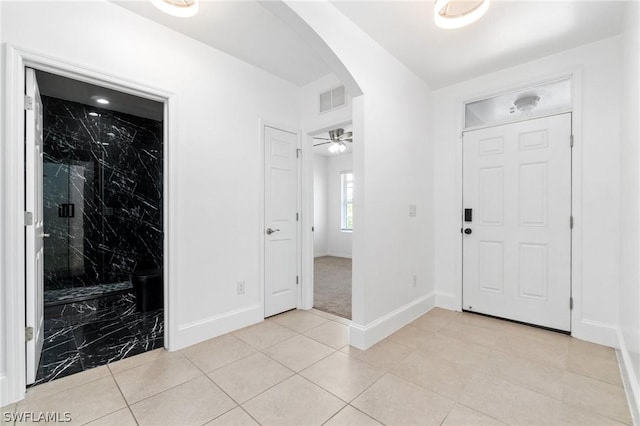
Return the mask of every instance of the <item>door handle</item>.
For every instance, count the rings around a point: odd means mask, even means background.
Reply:
[[[43,233],[42,236],[44,238],[49,238],[50,236],[50,234],[48,233]]]
[[[281,230],[277,229],[267,228],[266,233],[267,235],[271,235],[271,234],[279,231]]]
[[[472,233],[472,229],[470,228],[465,228],[463,232],[468,235],[470,235]]]

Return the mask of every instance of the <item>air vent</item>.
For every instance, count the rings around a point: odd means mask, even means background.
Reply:
[[[339,86],[319,94],[319,112],[322,113],[341,107],[346,105],[346,100],[347,96],[344,86]]]

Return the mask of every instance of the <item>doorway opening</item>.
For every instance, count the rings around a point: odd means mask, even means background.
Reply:
[[[313,308],[350,320],[352,319],[352,249],[353,215],[353,186],[352,124],[348,123],[321,133],[313,134],[313,253]]]
[[[27,249],[27,326],[35,328],[33,342],[27,342],[27,384],[39,384],[164,346],[164,144],[164,103],[27,67],[26,81],[34,84],[36,97],[32,98],[35,113],[40,115],[41,158],[27,154],[26,200],[34,199],[34,219],[41,214],[42,234],[38,235],[26,231],[27,245],[42,238],[42,259],[33,261]],[[30,167],[29,162],[39,162],[38,166]],[[41,175],[30,177],[29,170]],[[29,122],[27,113],[27,140]]]

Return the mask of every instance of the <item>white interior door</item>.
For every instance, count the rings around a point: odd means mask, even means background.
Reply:
[[[298,136],[292,133],[265,126],[265,222],[264,226],[265,238],[265,318],[297,307],[298,295],[298,268],[297,219],[298,166],[297,153]]]
[[[27,221],[26,232],[26,321],[27,332],[32,334],[31,338],[27,337],[26,347],[27,365],[27,385],[35,382],[43,343],[44,307],[44,238],[48,235],[44,235],[43,206],[43,118],[42,103],[36,79],[35,70],[26,68],[26,102],[32,104],[26,106],[25,117],[25,148],[26,186],[25,211],[32,213],[31,226]]]
[[[463,137],[463,208],[472,210],[470,218],[463,215],[463,309],[566,331],[570,330],[571,262],[571,232],[570,227],[571,205],[571,113],[466,132]]]

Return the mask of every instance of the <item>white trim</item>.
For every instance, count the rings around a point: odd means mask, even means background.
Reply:
[[[296,135],[297,139],[296,145],[297,149],[301,150],[301,155],[297,164],[297,195],[296,208],[301,217],[297,223],[296,234],[296,273],[300,278],[300,282],[298,286],[297,305],[297,309],[311,309],[304,306],[304,295],[308,291],[305,287],[305,281],[302,275],[302,246],[302,225],[304,217],[302,210],[302,163],[304,156],[304,151],[301,146],[301,136],[302,132],[294,127],[260,118],[259,121],[259,156],[260,160],[259,169],[259,179],[258,232],[260,236],[259,241],[259,273],[260,303],[262,310],[261,321],[265,318],[265,252],[265,194],[266,190],[265,185],[265,167],[266,155],[264,147],[265,145],[265,128],[268,127]]]
[[[435,291],[435,301],[434,306],[441,308],[450,310],[455,311],[460,311],[461,307],[457,300],[457,296],[454,294],[439,292]]]
[[[342,253],[329,252],[324,255],[326,256],[336,257],[343,258],[352,259],[352,254]]]
[[[572,322],[571,336],[583,340],[614,348],[618,348],[618,343],[617,326],[615,325],[584,319],[579,322]]]
[[[572,131],[574,138],[574,145],[572,153],[572,214],[575,220],[572,235],[571,293],[574,300],[574,308],[571,313],[571,329],[573,334],[574,327],[582,322],[582,327],[577,327],[585,333],[581,336],[592,336],[600,341],[611,341],[610,331],[593,331],[595,330],[608,330],[608,325],[600,325],[582,318],[582,215],[583,211],[582,204],[583,181],[582,174],[583,155],[582,142],[582,119],[583,115],[582,98],[582,84],[583,76],[582,65],[569,71],[560,72],[516,84],[498,91],[485,91],[464,99],[458,99],[456,103],[457,113],[455,114],[458,139],[456,145],[456,188],[457,204],[459,208],[461,225],[463,208],[462,187],[462,133],[470,129],[464,129],[464,121],[465,105],[470,102],[545,84],[569,78],[571,82],[572,122]],[[457,244],[455,252],[456,261],[455,281],[455,295],[438,295],[437,300],[443,307],[454,308],[458,310],[462,310],[462,244]],[[451,296],[455,297],[455,305],[451,301]]]
[[[170,350],[174,350],[173,338],[176,334],[176,323],[172,314],[175,310],[177,291],[171,284],[175,281],[172,252],[178,249],[171,244],[170,236],[174,235],[176,218],[176,207],[173,174],[169,174],[169,161],[176,161],[175,141],[177,141],[177,97],[169,92],[117,76],[11,45],[5,45],[5,78],[4,131],[0,156],[3,160],[2,189],[2,204],[4,208],[2,263],[4,267],[2,281],[5,285],[6,295],[2,309],[5,313],[7,374],[0,402],[0,406],[23,399],[26,390],[24,330],[25,294],[23,220],[24,178],[24,154],[21,143],[15,142],[24,140],[24,118],[23,109],[24,68],[30,67],[160,102],[164,103],[164,134],[163,151],[164,197],[163,202],[165,210],[163,228],[165,232],[164,247],[165,337],[164,345]]]
[[[264,305],[255,304],[250,306],[210,317],[180,326],[175,341],[175,349],[181,349],[203,341],[202,336],[209,336],[214,337],[234,331],[244,327],[258,323],[264,320]]]
[[[429,311],[434,307],[434,294],[430,293],[415,300],[385,315],[366,325],[357,324],[352,321],[350,327],[350,345],[362,350],[365,350],[372,346]]]
[[[623,384],[625,391],[632,418],[632,423],[635,425],[640,425],[640,384],[637,379],[637,373],[633,370],[633,365],[629,356],[629,352],[621,330],[618,327],[617,332],[617,337],[619,350],[616,350],[617,357]]]

